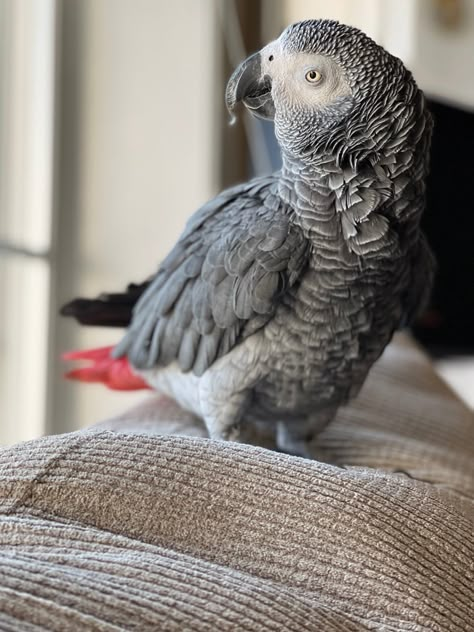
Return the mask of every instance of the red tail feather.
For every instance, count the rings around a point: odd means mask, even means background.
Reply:
[[[74,351],[63,354],[63,360],[88,360],[92,362],[92,366],[71,370],[65,374],[65,378],[87,382],[103,383],[109,388],[115,390],[131,390],[150,389],[149,385],[138,375],[133,372],[126,356],[115,360],[111,355],[112,347],[105,347],[101,348],[81,351]]]

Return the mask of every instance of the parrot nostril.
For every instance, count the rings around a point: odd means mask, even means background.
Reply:
[[[270,60],[270,62],[274,60],[274,56],[272,55],[270,55],[268,59],[269,62]]]

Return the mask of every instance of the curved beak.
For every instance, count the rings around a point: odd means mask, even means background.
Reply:
[[[242,102],[252,114],[259,118],[268,119],[274,119],[275,109],[271,91],[272,87],[271,78],[267,75],[262,74],[261,53],[255,53],[240,64],[236,69],[230,78],[227,85],[225,95],[225,99],[228,110],[231,115],[231,122],[235,121],[234,111],[237,103]]]

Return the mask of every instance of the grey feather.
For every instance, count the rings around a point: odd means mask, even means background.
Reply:
[[[174,271],[160,289],[159,294],[155,294],[155,301],[153,308],[157,315],[165,315],[173,306],[181,294],[187,282],[188,278],[184,270],[184,265]]]
[[[280,283],[280,278],[278,273],[269,273],[261,269],[255,271],[252,281],[252,304],[254,311],[258,314],[267,314],[271,309],[272,301],[274,296],[278,296],[281,290]]]
[[[219,328],[224,329],[232,325],[236,317],[233,308],[233,294],[234,278],[231,276],[226,276],[219,284],[214,287],[211,293],[211,308],[214,321]]]
[[[306,264],[310,245],[300,228],[288,221],[288,209],[277,195],[276,183],[273,176],[254,180],[249,184],[234,189],[221,195],[222,207],[216,203],[204,206],[196,215],[206,215],[205,222],[197,218],[190,221],[172,253],[166,258],[167,266],[162,266],[136,307],[134,319],[124,339],[117,348],[122,353],[127,353],[134,366],[140,368],[166,365],[176,358],[187,371],[191,366],[196,374],[202,374],[222,353],[228,353],[233,346],[246,337],[246,331],[258,331],[258,325],[245,329],[245,323],[254,318],[260,323],[259,314],[271,315],[277,307],[282,290],[296,282],[300,272]],[[274,200],[280,200],[278,208]],[[179,341],[185,337],[185,345]]]
[[[192,294],[192,308],[194,320],[194,324],[197,330],[202,334],[209,334],[214,328],[215,324],[212,313],[211,304],[211,286],[207,283],[199,281],[194,284]]]
[[[200,337],[199,346],[194,360],[193,369],[195,375],[200,376],[205,372],[208,367],[212,365],[217,356],[220,338],[214,335],[206,335]]]
[[[246,320],[250,319],[253,313],[252,296],[252,287],[247,276],[236,279],[233,295],[233,308],[236,315],[239,319]]]
[[[189,327],[183,334],[179,350],[178,359],[179,365],[182,371],[186,372],[192,369],[196,356],[201,336],[197,331]]]
[[[161,365],[167,365],[177,359],[178,357],[181,341],[185,330],[179,325],[179,318],[174,317],[177,312],[174,312],[170,318],[165,321],[166,325],[161,336],[161,344],[159,356]],[[160,322],[157,328],[160,327]]]
[[[268,232],[260,243],[260,249],[265,252],[269,252],[278,249],[284,243],[288,236],[288,230],[289,226],[286,222],[282,222],[280,226],[272,225]]]

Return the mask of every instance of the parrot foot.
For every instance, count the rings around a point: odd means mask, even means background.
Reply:
[[[338,408],[330,408],[322,409],[300,421],[294,420],[287,422],[278,422],[276,436],[277,449],[282,452],[301,457],[325,462],[329,461],[324,453],[318,446],[318,435],[333,418]]]
[[[240,442],[241,433],[241,425],[240,420],[243,408],[243,401],[240,396],[239,398],[230,399],[226,404],[217,405],[214,401],[212,406],[208,403],[204,416],[204,421],[207,428],[210,439],[215,440]]]
[[[278,451],[295,456],[299,456],[305,458],[313,458],[310,447],[314,440],[314,434],[310,433],[305,436],[300,436],[288,429],[284,422],[279,422],[277,425],[276,441]]]
[[[218,440],[230,441],[239,442],[241,433],[241,423],[235,423],[219,431],[209,431],[209,435],[211,439]]]

